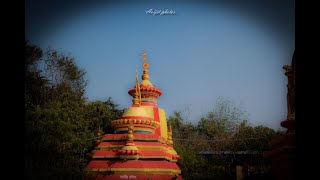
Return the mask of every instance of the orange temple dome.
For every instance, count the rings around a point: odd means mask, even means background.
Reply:
[[[149,63],[145,62],[143,65],[144,69],[141,84],[136,74],[136,85],[127,92],[133,97],[133,103],[130,107],[126,108],[122,116],[118,119],[112,121],[112,127],[115,129],[114,134],[105,134],[93,152],[92,159],[85,168],[85,179],[139,179],[151,180],[182,179],[180,169],[176,163],[180,158],[173,146],[172,133],[172,128],[167,126],[165,110],[157,106],[157,98],[162,95],[162,91],[150,82],[150,78],[148,73]],[[142,55],[146,56],[146,52]],[[142,60],[146,60],[145,56]]]
[[[143,72],[142,79],[142,81],[140,85],[141,99],[141,103],[157,103],[157,98],[162,95],[162,91],[160,90],[148,80],[150,79],[148,72],[148,71],[146,68]],[[135,87],[129,90],[128,93],[129,94],[133,97],[136,91],[136,85]]]

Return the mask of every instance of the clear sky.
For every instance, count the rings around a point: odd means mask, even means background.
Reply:
[[[51,47],[59,51],[75,57],[77,65],[86,70],[88,83],[86,94],[88,100],[105,100],[110,97],[123,108],[130,106],[132,97],[126,92],[134,86],[136,69],[142,74],[142,63],[139,54],[147,50],[150,65],[149,72],[152,83],[164,92],[158,99],[158,106],[165,109],[168,117],[175,110],[183,111],[188,121],[194,122],[198,120],[214,107],[217,97],[223,97],[230,98],[249,113],[248,120],[251,125],[263,125],[276,129],[280,128],[280,122],[285,120],[287,112],[286,99],[286,90],[287,79],[282,68],[284,64],[290,64],[295,45],[294,1],[251,1],[247,0],[227,1],[133,1],[80,1],[55,1],[45,2],[37,0],[26,0],[25,32],[26,40],[43,48]],[[151,9],[156,10],[174,10],[174,15],[158,15],[154,16],[145,12]]]

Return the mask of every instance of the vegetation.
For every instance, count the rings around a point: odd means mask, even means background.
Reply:
[[[55,179],[63,177],[63,179],[81,179],[82,170],[86,162],[85,151],[90,151],[94,146],[97,131],[100,127],[104,132],[108,133],[112,132],[111,124],[111,120],[116,119],[122,112],[112,100],[111,98],[103,102],[102,101],[88,102],[84,96],[86,84],[85,75],[85,70],[79,68],[75,63],[74,58],[59,53],[53,49],[49,49],[44,52],[39,47],[26,43],[25,48],[25,148],[25,174],[28,179],[46,179],[50,178]]]
[[[44,51],[37,46],[26,43],[25,48],[25,172],[26,179],[82,179],[82,171],[88,160],[85,154],[91,151],[95,146],[98,129],[100,129],[105,133],[113,133],[111,126],[111,121],[118,118],[122,112],[111,98],[104,101],[88,102],[84,95],[87,82],[85,78],[86,72],[76,65],[74,58],[60,53],[52,49]],[[230,166],[232,162],[229,156],[203,156],[200,152],[204,151],[213,153],[218,152],[257,151],[261,152],[269,148],[268,143],[272,138],[282,133],[266,127],[261,126],[253,127],[249,126],[245,118],[246,113],[241,108],[237,107],[228,99],[220,98],[215,106],[214,110],[194,124],[184,121],[181,112],[176,112],[167,119],[173,126],[174,147],[181,158],[177,165],[181,166],[183,179],[222,179],[230,177]],[[266,165],[265,160],[258,157],[261,165]]]
[[[213,111],[208,112],[207,116],[203,117],[195,124],[183,120],[181,112],[174,112],[174,116],[170,116],[167,121],[173,125],[173,134],[174,146],[181,159],[177,163],[182,170],[184,179],[228,179],[233,178],[236,165],[249,165],[251,172],[251,177],[256,176],[265,177],[270,176],[270,164],[269,160],[262,157],[262,153],[270,148],[268,143],[271,139],[285,132],[280,131],[276,131],[270,128],[262,126],[251,127],[245,119],[246,112],[236,105],[230,100],[226,98],[219,98]],[[241,155],[236,155],[240,153],[244,153]]]

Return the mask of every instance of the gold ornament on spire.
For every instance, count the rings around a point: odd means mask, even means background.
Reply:
[[[172,134],[172,130],[171,121],[169,124],[168,136],[167,145],[173,145]]]
[[[148,69],[150,66],[149,62],[144,62],[142,66],[143,66],[144,69]]]
[[[142,56],[141,60],[145,61],[142,65],[142,66],[144,69],[148,69],[150,67],[150,63],[146,61],[147,59],[146,55],[147,57],[147,53],[145,52],[139,55]]]
[[[141,60],[146,60],[147,58],[146,59],[147,53],[145,52],[139,55],[143,57],[142,58]]]
[[[127,142],[133,142],[133,137],[134,139],[133,134],[133,126],[131,123],[128,127],[128,133],[127,138]]]
[[[136,90],[134,95],[134,99],[132,100],[133,104],[140,104],[141,106],[141,98],[140,87],[138,79],[138,73],[136,70],[136,81],[135,90]]]
[[[134,99],[132,100],[133,104],[137,105],[140,104],[139,95],[137,91],[136,91],[134,95]]]

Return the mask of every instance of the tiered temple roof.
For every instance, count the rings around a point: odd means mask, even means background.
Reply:
[[[99,140],[96,148],[92,153],[92,158],[85,169],[85,175],[86,179],[146,179],[150,180],[175,179],[182,179],[180,169],[176,163],[180,158],[173,146],[172,135],[172,128],[167,126],[165,111],[157,106],[157,98],[162,95],[162,91],[152,84],[148,73],[149,63],[144,61],[143,65],[144,69],[141,83],[138,82],[138,76],[136,76],[136,86],[127,92],[133,97],[133,104],[125,110],[122,116],[118,119],[112,121],[112,125],[115,130],[115,134],[106,134]],[[143,60],[146,60],[146,53],[143,53]]]

